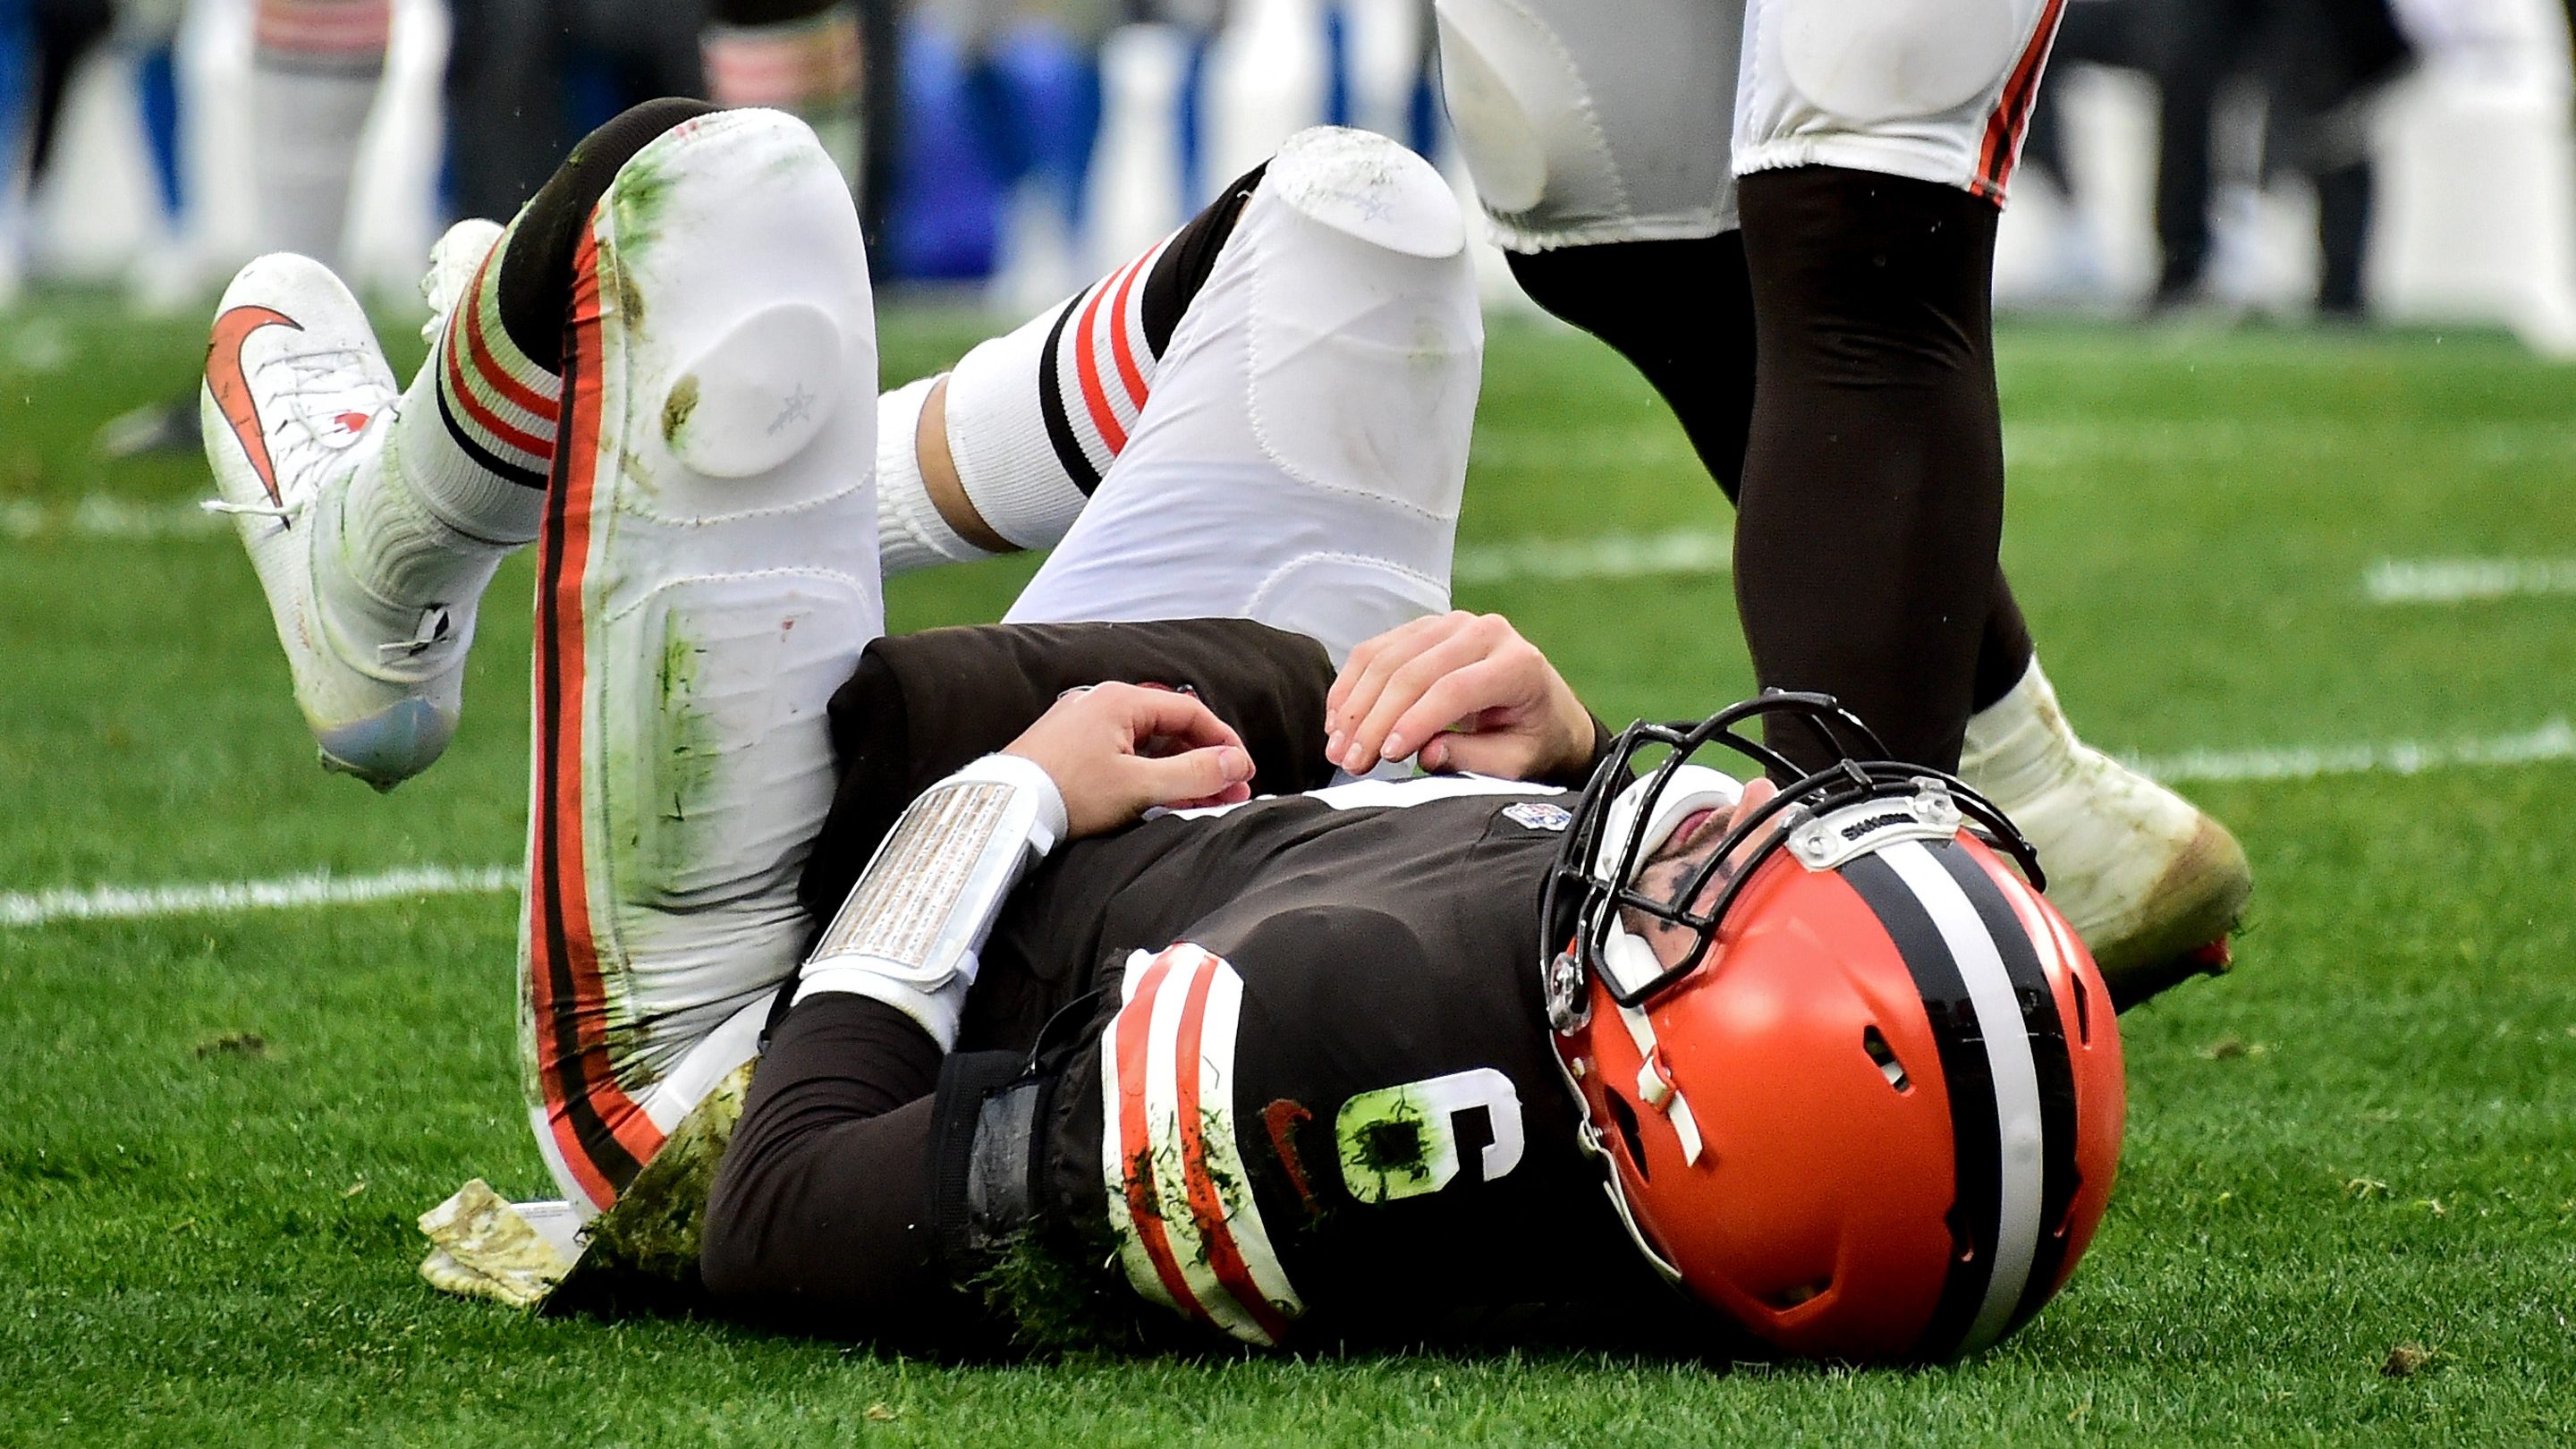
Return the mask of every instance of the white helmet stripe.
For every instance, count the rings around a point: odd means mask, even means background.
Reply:
[[[1979,1032],[1991,1072],[1997,1116],[2000,1174],[1994,1260],[1980,1306],[1958,1351],[1971,1354],[1995,1342],[2009,1326],[2028,1279],[2040,1233],[2044,1161],[2044,1134],[2037,1075],[2020,1004],[2005,964],[1981,917],[1959,886],[1921,843],[1906,841],[1880,853],[1931,919],[1959,972],[1979,1020]]]

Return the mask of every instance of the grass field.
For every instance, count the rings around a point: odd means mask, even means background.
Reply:
[[[493,592],[458,743],[437,770],[386,799],[314,768],[248,567],[221,534],[161,535],[207,487],[195,462],[101,463],[89,440],[104,418],[191,387],[202,334],[73,298],[0,319],[0,1443],[1036,1443],[2560,1442],[2576,1423],[2576,778],[2564,724],[2576,704],[2576,595],[2576,472],[2576,372],[2539,366],[2499,339],[2012,330],[2003,345],[2012,489],[2006,556],[2069,711],[2096,742],[2205,776],[2190,788],[2239,830],[2260,877],[2238,970],[2127,1017],[2131,1127],[2111,1216],[2072,1286],[2032,1327],[1976,1363],[1924,1373],[1735,1369],[1577,1355],[1058,1362],[959,1368],[689,1320],[540,1320],[428,1291],[411,1218],[476,1173],[521,1196],[546,1188],[516,1100],[512,1014],[513,898],[489,891],[325,907],[44,922],[34,892],[512,863],[523,847],[529,574],[516,564]],[[1724,509],[1653,397],[1609,354],[1564,333],[1497,323],[1463,535],[1479,565],[1461,601],[1514,614],[1604,715],[1696,713],[1750,685],[1723,572],[1552,579],[1528,545],[1725,531]],[[2543,592],[2450,603],[2374,603],[2364,582],[2384,559],[2536,560],[2513,576]],[[897,628],[998,613],[1027,568],[1003,562],[899,582]],[[885,340],[890,378],[942,363],[975,335],[958,320],[895,318]]]

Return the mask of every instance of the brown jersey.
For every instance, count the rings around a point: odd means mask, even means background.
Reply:
[[[950,741],[942,759],[904,758],[909,790],[1009,738],[1065,686],[1106,677],[1192,687],[1246,736],[1263,786],[1300,790],[1236,807],[1165,815],[1118,833],[1063,846],[1014,891],[986,945],[958,1044],[962,1055],[996,1051],[1043,1106],[996,1114],[991,1080],[942,1114],[971,1120],[957,1132],[957,1212],[995,1215],[966,1188],[997,1157],[1028,1165],[1000,1226],[1044,1237],[1060,1262],[1098,1267],[1133,1297],[1252,1344],[1420,1334],[1493,1309],[1601,1298],[1660,1308],[1669,1301],[1623,1229],[1578,1138],[1581,1115],[1549,1050],[1539,983],[1538,898],[1574,801],[1560,786],[1457,777],[1320,786],[1325,662],[1309,643],[1236,621],[1163,626],[1166,636],[1079,659],[1085,626],[1059,627],[1042,649],[1020,650],[1005,631],[870,651],[878,691],[903,693],[905,729]],[[889,822],[895,812],[844,787],[841,838],[826,834],[816,870],[850,876],[873,843],[847,821]],[[972,736],[916,707],[936,680],[963,680],[956,711],[1013,716]]]

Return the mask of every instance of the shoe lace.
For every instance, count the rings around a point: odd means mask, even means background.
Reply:
[[[452,617],[449,609],[440,603],[423,608],[417,620],[412,638],[380,644],[377,649],[380,659],[392,662],[417,656],[448,637],[452,626]]]
[[[267,439],[283,496],[279,503],[234,503],[219,499],[204,500],[200,506],[211,514],[269,517],[293,522],[312,504],[329,458],[352,445],[340,420],[355,412],[367,417],[359,436],[390,425],[400,414],[400,397],[370,375],[373,351],[351,348],[319,348],[278,358],[270,366],[284,374],[286,381],[276,389]]]

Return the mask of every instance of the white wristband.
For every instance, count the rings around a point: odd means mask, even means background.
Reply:
[[[1068,814],[1059,789],[1042,767],[1022,757],[996,753],[977,760],[923,792],[891,829],[808,960],[794,1000],[800,1002],[819,992],[842,991],[882,1000],[915,1017],[944,1049],[953,1045],[967,990],[975,978],[980,950],[1011,888],[1065,835]]]

